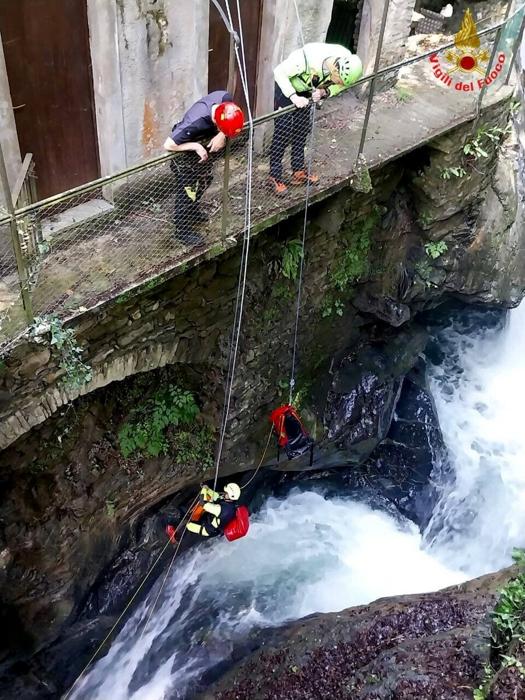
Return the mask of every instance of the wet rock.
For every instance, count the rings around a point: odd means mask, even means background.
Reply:
[[[328,427],[328,438],[336,440],[339,447],[343,449],[351,463],[362,463],[370,454],[379,442],[385,438],[389,430],[394,410],[398,400],[404,376],[416,362],[427,341],[427,334],[424,329],[415,326],[379,345],[363,347],[356,357],[347,357],[341,364],[334,377],[328,399],[328,407],[325,421]]]
[[[404,379],[387,437],[376,447],[363,467],[369,475],[384,474],[381,493],[396,505],[397,509],[422,528],[426,527],[438,495],[429,480],[431,471],[436,463],[444,464],[447,459],[447,453],[441,432],[433,398],[425,382],[424,365],[422,364]]]
[[[470,700],[483,675],[483,666],[489,660],[490,612],[497,597],[497,592],[516,571],[511,568],[436,593],[381,599],[371,604],[325,615],[313,615],[284,628],[255,634],[232,670],[215,682],[198,696],[201,700],[310,700],[333,697],[355,700],[417,700],[429,699]]]

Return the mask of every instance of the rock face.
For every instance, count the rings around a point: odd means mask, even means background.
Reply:
[[[515,572],[509,569],[434,593],[382,599],[369,605],[345,610],[339,613],[310,616],[283,629],[261,633],[251,640],[251,652],[228,673],[199,696],[203,700],[309,700],[332,697],[359,700],[445,698],[449,700],[470,700],[483,677],[483,668],[490,656],[490,613],[497,598],[497,592]]]
[[[6,419],[5,443],[25,434],[2,453],[0,516],[0,575],[4,613],[21,633],[8,644],[30,649],[49,643],[80,616],[93,584],[122,552],[137,520],[169,496],[195,486],[214,472],[209,459],[138,458],[128,462],[121,454],[116,433],[134,404],[141,405],[150,388],[165,381],[162,366],[178,381],[189,381],[214,442],[224,397],[223,379],[227,363],[239,260],[231,251],[177,277],[153,287],[139,297],[122,296],[113,306],[87,313],[74,328],[86,362],[94,368],[92,386],[72,389],[61,384],[60,356],[44,343],[23,340],[0,366],[0,410]],[[425,340],[413,319],[423,309],[435,307],[451,295],[506,307],[517,305],[525,286],[525,238],[520,220],[516,226],[515,172],[509,163],[515,147],[503,141],[509,106],[502,103],[486,113],[485,135],[474,135],[487,155],[472,161],[464,159],[464,144],[474,138],[464,127],[404,159],[372,173],[374,190],[366,194],[346,190],[310,210],[298,344],[296,397],[315,439],[337,444],[341,463],[366,464],[369,457],[382,467],[409,458],[410,446],[405,437],[430,427],[412,415],[399,413],[393,424],[400,398],[409,390],[404,377],[416,362]],[[260,459],[268,434],[268,414],[278,403],[287,402],[297,287],[292,243],[301,237],[303,214],[256,238],[250,258],[245,317],[222,469],[223,475],[252,468]],[[138,379],[119,380],[139,374],[144,376],[143,391],[115,409],[116,387],[132,392]],[[425,511],[426,493],[418,506],[412,498],[406,512]],[[60,410],[61,405],[81,393],[88,395]],[[442,177],[459,166],[466,174]],[[401,498],[392,493],[393,501],[402,508]]]

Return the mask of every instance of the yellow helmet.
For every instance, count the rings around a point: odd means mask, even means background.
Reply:
[[[224,493],[229,500],[235,501],[239,499],[241,494],[241,490],[238,484],[232,482],[227,484],[224,489]]]

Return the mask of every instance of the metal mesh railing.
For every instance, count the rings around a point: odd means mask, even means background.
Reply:
[[[29,318],[54,313],[67,318],[150,280],[208,250],[220,247],[243,231],[247,154],[247,133],[227,145],[226,152],[211,156],[201,164],[194,152],[159,157],[147,163],[37,203],[16,210],[12,216],[0,217],[0,347],[26,326]],[[357,189],[366,188],[367,169],[358,165],[364,162],[371,167],[413,148],[454,124],[474,117],[479,109],[479,92],[456,92],[436,77],[435,64],[428,55],[439,48],[422,43],[427,55],[418,55],[376,73],[378,78],[394,86],[374,96],[368,104],[364,90],[374,75],[359,81],[361,87],[325,102],[321,108],[285,109],[255,120],[255,154],[253,174],[252,222],[256,226],[283,218],[304,206],[307,164],[311,157],[312,188],[311,202],[350,181]],[[496,39],[515,51],[523,21],[523,11],[506,34],[495,27],[483,34],[487,46]],[[23,260],[18,262],[12,246],[13,221]],[[315,134],[313,153],[308,151],[313,109]],[[436,52],[440,62],[445,66],[448,46]],[[506,75],[500,75],[498,86],[504,82]],[[25,290],[25,305],[20,290]]]

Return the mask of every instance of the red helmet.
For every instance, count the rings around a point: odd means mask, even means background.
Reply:
[[[242,130],[244,122],[244,116],[243,112],[239,106],[232,102],[223,102],[218,105],[215,111],[214,120],[219,130],[229,138],[233,138],[239,135]]]

